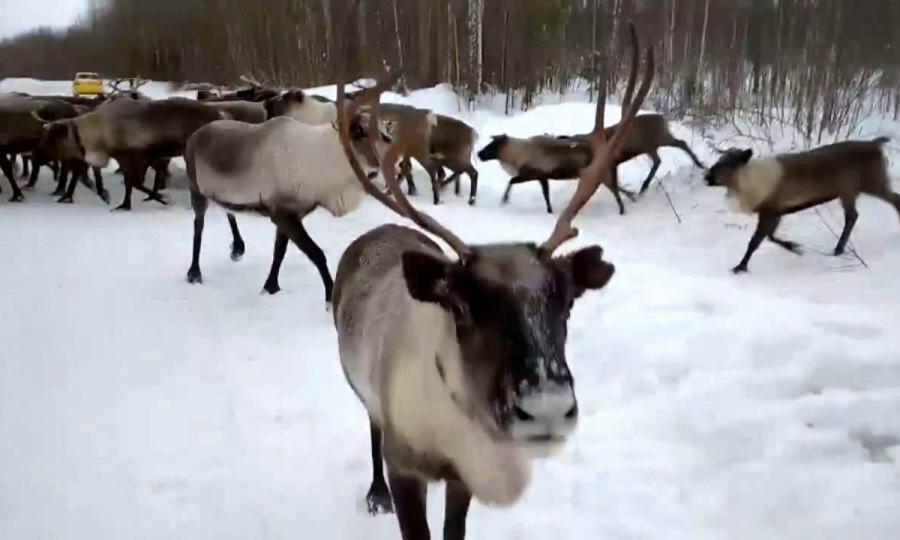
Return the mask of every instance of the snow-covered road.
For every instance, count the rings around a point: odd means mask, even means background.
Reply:
[[[262,217],[239,216],[249,251],[242,262],[228,258],[230,234],[222,211],[209,212],[204,243],[204,286],[189,286],[184,279],[190,257],[192,218],[184,192],[170,209],[143,202],[130,214],[112,214],[82,188],[74,205],[57,206],[48,195],[52,183],[45,177],[23,206],[0,202],[0,539],[391,539],[400,537],[393,517],[369,518],[361,503],[370,478],[367,418],[340,372],[334,328],[323,302],[322,285],[312,265],[292,247],[282,273],[283,292],[275,298],[259,294],[270,260],[273,229]],[[730,275],[752,232],[753,220],[727,213],[723,192],[705,187],[699,173],[678,150],[664,150],[661,175],[684,222],[678,225],[662,191],[654,188],[621,218],[608,192],[600,191],[580,221],[580,244],[601,243],[619,271],[606,291],[582,299],[571,318],[568,354],[581,407],[580,429],[560,457],[537,464],[533,484],[521,504],[507,511],[474,506],[469,522],[470,538],[623,540],[628,539],[894,539],[900,525],[900,224],[892,207],[863,199],[853,243],[863,259],[826,257],[836,240],[823,223],[842,224],[839,206],[786,218],[782,234],[808,248],[802,259],[769,244],[758,251],[748,276]],[[474,209],[448,191],[445,206],[432,208],[424,181],[417,202],[469,241],[541,240],[552,227],[536,184],[516,186],[510,207],[498,206],[506,177],[496,164],[483,164],[479,203]],[[465,117],[484,135],[577,132],[591,128],[592,106],[565,102],[506,118],[486,110]],[[339,220],[318,212],[307,223],[335,269],[343,249],[359,234],[395,217],[368,200],[359,211]],[[413,94],[412,102],[453,113],[456,101],[444,87]],[[622,168],[624,183],[636,187],[648,171],[649,161],[639,160]],[[433,532],[440,531],[442,492],[432,488],[428,508]],[[697,135],[682,126],[673,126],[709,162],[713,157]],[[559,209],[575,184],[557,183],[552,192]],[[121,179],[108,174],[114,200],[121,196]]]

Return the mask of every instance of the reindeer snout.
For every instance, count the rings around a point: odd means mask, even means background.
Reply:
[[[571,383],[548,382],[519,396],[512,407],[513,418],[510,427],[511,434],[515,439],[525,443],[562,443],[574,430],[577,423],[578,411],[577,401]]]

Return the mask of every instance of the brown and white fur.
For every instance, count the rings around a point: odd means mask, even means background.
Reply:
[[[306,124],[315,125],[331,124],[337,121],[337,110],[335,104],[329,100],[308,94],[300,89],[291,89],[265,101],[264,106],[269,119],[279,116],[289,116]]]
[[[530,458],[547,454],[563,443],[576,427],[578,412],[573,379],[565,358],[568,314],[573,304],[585,291],[605,287],[616,269],[602,258],[603,250],[596,246],[547,261],[536,246],[528,244],[478,246],[465,264],[447,258],[437,244],[419,231],[388,224],[371,231],[355,241],[343,255],[336,276],[334,311],[342,365],[349,383],[369,413],[374,477],[366,500],[372,514],[396,508],[404,540],[429,538],[424,509],[427,481],[447,481],[447,500],[444,539],[464,539],[466,515],[472,496],[488,505],[510,506],[520,498],[530,482]],[[382,459],[386,460],[391,492],[385,482]]]
[[[460,195],[461,190],[460,179],[463,173],[469,176],[470,184],[469,204],[474,206],[477,196],[479,174],[472,161],[477,135],[475,129],[460,120],[436,113],[437,122],[430,132],[430,144],[431,158],[438,166],[438,174],[441,180],[441,187],[453,182],[455,195]],[[443,181],[444,168],[450,169],[452,175],[447,180]],[[406,178],[412,187],[412,180],[411,175]]]
[[[801,253],[798,244],[774,236],[782,216],[820,205],[835,199],[841,200],[845,215],[845,225],[834,251],[835,256],[843,254],[858,217],[855,201],[862,192],[892,204],[900,216],[900,194],[892,191],[882,147],[889,139],[879,138],[871,141],[850,141],[828,145],[810,151],[777,155],[771,158],[753,159],[753,151],[736,149],[728,150],[707,173],[707,181],[710,186],[726,186],[733,210],[745,213],[756,213],[759,218],[758,225],[742,261],[732,270],[736,273],[747,272],[749,260],[765,238],[795,253]]]
[[[556,167],[556,159],[564,159],[566,146],[555,145],[550,136],[541,136],[528,139],[532,144],[544,147],[544,152],[538,151],[537,156],[555,155],[546,162],[527,159],[529,151],[518,149],[514,146],[493,157],[494,152],[485,152],[483,160],[498,159],[502,162],[508,160],[504,168],[512,176],[502,201],[507,204],[513,184],[536,180],[540,182],[548,211],[552,213],[548,180],[577,178],[578,170],[570,170],[565,166]],[[664,147],[678,148],[685,152],[698,167],[705,168],[686,142],[677,138],[670,132],[667,120],[661,114],[642,114],[635,117],[634,128],[629,134],[614,162],[616,166],[643,155],[650,157],[653,163],[648,175],[641,185],[640,194],[646,193],[662,162],[657,150]],[[556,138],[568,144],[574,154],[583,162],[584,156],[579,156],[590,149],[589,135],[559,136]],[[618,187],[618,177],[614,170],[609,186],[613,192],[621,213],[625,213],[621,198],[615,193],[620,190],[631,196],[629,192]],[[608,138],[618,129],[618,124],[605,128]],[[492,141],[492,144],[502,143],[503,139]]]
[[[53,138],[66,138],[77,149],[79,156],[91,166],[104,167],[114,158],[124,170],[126,188],[124,201],[116,210],[131,210],[132,188],[149,193],[147,198],[165,203],[158,193],[161,186],[156,184],[151,192],[142,186],[147,169],[155,162],[182,155],[188,139],[199,128],[215,120],[228,118],[227,114],[196,101],[182,98],[171,98],[157,101],[145,100],[119,99],[105,103],[93,111],[70,120],[55,122]]]
[[[288,117],[277,117],[257,126],[229,120],[214,122],[198,130],[190,139],[185,156],[190,184],[192,205],[195,213],[193,255],[187,278],[190,283],[203,283],[199,263],[205,214],[210,199],[228,210],[228,218],[233,236],[231,259],[240,260],[245,248],[233,211],[254,211],[269,217],[277,230],[272,267],[263,289],[271,295],[280,291],[278,275],[290,239],[315,265],[324,283],[327,302],[331,302],[333,283],[324,253],[308,234],[302,224],[302,219],[320,206],[338,218],[352,211],[361,203],[364,193],[344,153],[336,127],[330,124],[313,126]],[[351,133],[357,155],[373,170],[379,166],[375,150],[357,116],[353,123]]]

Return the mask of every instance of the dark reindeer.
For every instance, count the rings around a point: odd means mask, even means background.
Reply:
[[[732,149],[725,152],[715,165],[711,167],[706,176],[709,186],[726,186],[734,209],[741,212],[758,214],[758,224],[742,260],[732,271],[736,273],[747,272],[750,259],[765,238],[795,254],[802,254],[798,244],[774,236],[783,216],[814,207],[836,199],[841,202],[845,216],[845,224],[833,254],[842,255],[858,218],[856,201],[861,193],[876,197],[891,204],[900,216],[900,194],[892,191],[882,147],[889,139],[878,138],[871,141],[850,141],[823,146],[810,151],[778,155],[771,158],[753,159],[753,150]]]
[[[159,101],[127,99],[113,100],[98,107],[93,111],[73,119],[54,122],[48,137],[57,144],[68,144],[77,149],[77,155],[92,166],[105,167],[111,159],[115,159],[124,171],[126,188],[123,203],[115,210],[131,210],[132,189],[136,189],[148,194],[147,199],[167,204],[160,194],[161,182],[155,182],[152,192],[143,186],[146,172],[151,165],[183,154],[188,138],[201,127],[213,121],[229,117],[225,113],[197,101],[181,98],[171,98]]]
[[[400,187],[395,164],[416,133],[398,131],[381,164],[392,198],[375,187],[357,164],[351,146],[343,94],[345,64],[338,69],[339,123],[346,154],[366,191],[400,215],[444,240],[460,258],[450,259],[432,239],[411,228],[390,225],[377,228],[354,241],[341,259],[335,284],[334,313],[342,365],[349,383],[369,413],[374,478],[367,498],[371,512],[396,509],[403,540],[430,539],[425,509],[427,481],[447,481],[444,539],[459,540],[465,538],[466,518],[472,496],[488,504],[513,505],[529,484],[531,453],[541,454],[565,442],[575,428],[578,415],[573,378],[565,359],[567,321],[572,304],[585,292],[606,286],[615,268],[602,258],[603,250],[595,245],[564,256],[553,256],[563,243],[579,234],[571,223],[607,175],[634,121],[634,116],[649,91],[654,71],[652,52],[648,52],[648,72],[634,101],[629,100],[619,131],[609,140],[603,130],[603,106],[599,105],[592,143],[596,146],[593,161],[583,170],[577,191],[548,239],[541,247],[531,243],[469,246],[429,216],[413,208]],[[382,459],[386,460],[390,489],[384,479]],[[376,106],[371,125],[378,126]]]

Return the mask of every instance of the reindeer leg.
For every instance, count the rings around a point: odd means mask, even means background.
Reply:
[[[73,166],[70,168],[71,172],[71,179],[67,189],[63,195],[58,199],[57,203],[64,203],[68,204],[73,202],[74,193],[78,183],[82,180],[82,176],[87,177],[87,169],[86,165],[82,167],[80,163],[78,166]]]
[[[425,482],[418,478],[401,474],[389,467],[388,475],[394,504],[401,530],[402,540],[426,540],[430,538],[430,531],[427,523],[426,506],[426,494],[427,486]]]
[[[38,179],[41,166],[33,157],[30,161],[31,163],[31,170],[28,176],[28,181],[26,185],[26,189],[31,189],[35,186]]]
[[[550,198],[549,180],[545,178],[539,180],[542,190],[543,195],[546,205],[547,212],[552,215],[553,211]]]
[[[145,202],[153,200],[162,201],[160,193],[166,189],[167,182],[169,177],[168,166],[171,160],[159,160],[152,165],[154,172],[154,181],[152,190],[144,200]]]
[[[656,150],[648,152],[648,155],[651,159],[653,163],[650,172],[645,180],[642,184],[639,193],[640,195],[644,195],[644,194],[649,187],[652,180],[656,174],[661,164],[661,160]]]
[[[274,250],[272,263],[269,274],[263,288],[264,291],[271,295],[277,294],[281,289],[279,283],[279,276],[281,267],[286,253],[289,240],[288,236],[276,228],[276,236],[274,246]]]
[[[858,212],[856,209],[856,197],[851,195],[843,195],[841,201],[845,216],[845,226],[834,251],[834,256],[839,256],[845,254],[846,245],[849,239],[853,229],[858,219]]]
[[[330,304],[332,299],[333,281],[328,268],[325,254],[306,231],[299,216],[295,213],[276,212],[270,217],[280,231],[288,236],[291,240],[310,260],[316,267],[324,284],[326,296],[326,303]]]
[[[187,274],[187,282],[194,284],[202,284],[203,280],[201,270],[199,264],[202,242],[202,238],[205,220],[205,214],[209,203],[207,198],[199,192],[191,191],[191,203],[195,214],[192,259],[191,265]]]
[[[472,166],[468,165],[464,171],[470,178],[471,185],[470,190],[469,205],[474,206],[476,202],[478,187],[478,181],[479,175],[476,169]]]
[[[612,172],[611,172],[607,186],[612,193],[618,206],[620,215],[625,215],[626,212],[625,207],[620,194],[621,190],[619,185],[617,169],[613,168]]]
[[[666,146],[678,148],[687,153],[696,166],[702,169],[706,168],[705,166],[697,157],[685,141],[678,139],[673,138]]]
[[[108,190],[106,190],[103,183],[103,179],[101,169],[98,167],[92,167],[93,174],[95,181],[96,192],[99,198],[103,201],[108,205],[110,204],[110,199]]]
[[[12,169],[12,165],[6,153],[0,152],[0,169],[7,178],[11,186],[13,194],[9,202],[20,202],[24,200],[24,196],[15,179],[14,173]]]
[[[444,528],[444,540],[464,540],[466,531],[466,520],[471,501],[472,496],[470,492],[462,482],[458,481],[448,481],[446,488],[445,515]]]
[[[366,497],[367,504],[370,515],[393,513],[393,505],[390,492],[387,485],[384,475],[383,466],[383,432],[370,418],[371,452],[373,471],[373,477],[371,485]]]
[[[534,180],[536,179],[529,176],[521,176],[516,176],[509,180],[507,187],[505,191],[502,199],[501,204],[505,205],[510,202],[510,198],[512,186],[518,184]]]
[[[51,194],[51,196],[63,197],[66,191],[66,186],[70,175],[74,178],[78,178],[69,167],[63,164],[59,169],[59,173],[57,177],[57,187]]]
[[[762,242],[768,236],[773,235],[780,221],[781,217],[774,214],[767,213],[763,214],[759,214],[757,228],[750,241],[746,252],[742,260],[736,267],[731,271],[736,274],[748,272],[748,265],[751,258]]]
[[[30,177],[29,170],[29,161],[30,161],[27,156],[23,155],[21,156],[22,160],[22,178],[28,178]]]
[[[417,188],[413,179],[411,162],[408,158],[404,158],[404,159],[400,164],[400,175],[405,179],[407,183],[408,193],[409,196],[417,196]]]
[[[143,187],[142,185],[147,165],[133,158],[125,160],[125,163],[120,163],[123,171],[125,188],[125,192],[123,202],[112,211],[130,211],[132,207],[132,194],[134,187],[139,185]],[[202,224],[201,226],[201,234],[202,232]]]
[[[230,256],[232,260],[236,262],[241,260],[245,252],[245,243],[240,233],[234,213],[228,212],[227,216],[231,232],[233,237],[233,241],[231,245],[231,252]]]

